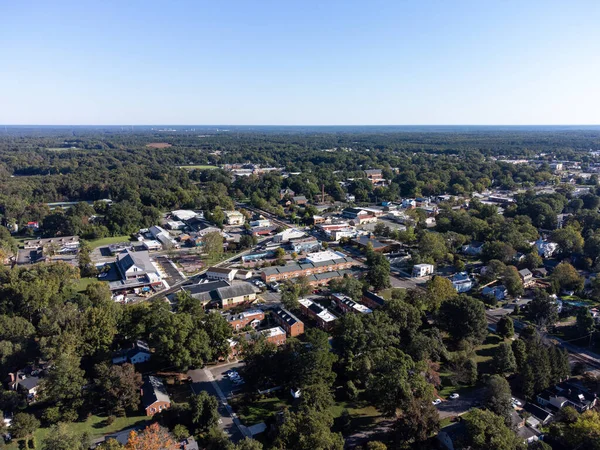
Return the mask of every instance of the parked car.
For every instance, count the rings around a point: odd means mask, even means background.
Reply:
[[[459,394],[458,393],[454,393],[450,395],[450,399],[455,399],[459,398]]]
[[[436,400],[432,401],[432,403],[435,407],[436,406],[442,403],[443,402],[439,399],[434,399]]]

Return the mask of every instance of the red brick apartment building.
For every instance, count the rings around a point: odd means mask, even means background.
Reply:
[[[314,319],[316,322],[318,327],[329,332],[333,327],[337,318],[327,309],[309,299],[300,299],[299,301],[301,310],[303,314]]]
[[[260,310],[249,310],[241,313],[235,314],[229,314],[223,315],[234,330],[240,330],[244,328],[249,325],[256,328],[265,317],[264,312]]]
[[[274,311],[273,316],[276,322],[286,331],[287,335],[291,337],[295,337],[299,335],[304,333],[304,323],[297,318],[297,317],[286,309],[278,308]]]

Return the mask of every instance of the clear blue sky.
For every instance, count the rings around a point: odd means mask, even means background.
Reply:
[[[583,0],[371,1],[304,0],[176,1],[94,0],[52,1],[0,0],[0,124],[503,124],[600,124],[600,0]]]

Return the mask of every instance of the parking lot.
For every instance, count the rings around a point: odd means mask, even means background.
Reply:
[[[172,286],[184,280],[185,279],[166,256],[156,256],[156,262],[162,272],[165,276],[165,278],[169,285]]]

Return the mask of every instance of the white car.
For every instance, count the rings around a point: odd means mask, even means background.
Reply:
[[[511,398],[512,404],[515,406],[521,407],[522,405],[522,403],[518,400],[514,398]]]
[[[454,393],[450,395],[450,399],[455,399],[459,398],[459,394],[458,393]]]
[[[439,399],[434,399],[436,400],[432,401],[432,403],[435,407],[436,406],[442,403],[443,402]]]

